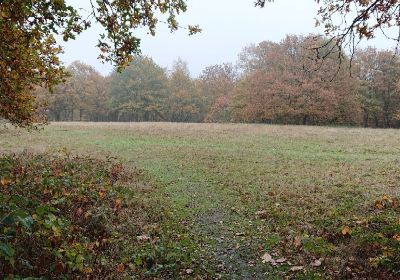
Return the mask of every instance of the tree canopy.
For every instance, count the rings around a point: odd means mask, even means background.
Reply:
[[[110,62],[120,69],[129,64],[134,56],[140,53],[140,40],[132,31],[139,27],[147,27],[150,34],[154,35],[157,24],[162,15],[166,16],[166,22],[172,31],[179,28],[176,18],[177,14],[187,11],[186,1],[180,0],[139,1],[123,0],[116,1],[102,0],[90,1],[92,9],[88,18],[83,18],[75,7],[69,5],[63,0],[2,0],[0,4],[0,37],[2,41],[0,48],[0,75],[2,79],[0,85],[0,116],[19,126],[30,126],[35,120],[37,107],[32,92],[36,86],[43,86],[51,89],[55,85],[65,80],[67,74],[59,58],[62,49],[55,40],[55,36],[61,35],[64,41],[72,40],[83,31],[91,26],[92,21],[99,22],[105,31],[100,36],[98,46],[100,51],[99,58],[106,62]],[[193,34],[201,30],[197,26],[188,26],[189,33]]]

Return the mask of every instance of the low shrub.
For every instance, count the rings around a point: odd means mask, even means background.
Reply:
[[[146,205],[138,187],[139,172],[125,170],[123,166],[110,160],[103,161],[86,157],[56,156],[23,154],[0,157],[0,278],[17,279],[27,277],[67,279],[86,278],[121,278],[134,275],[141,278],[154,272],[163,274],[163,269],[172,274],[184,257],[178,253],[174,254],[177,249],[163,237],[161,228],[157,223],[164,217],[159,204],[157,211]]]

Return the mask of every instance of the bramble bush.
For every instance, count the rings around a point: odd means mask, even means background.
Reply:
[[[86,157],[35,155],[25,153],[21,155],[12,155],[0,157],[0,279],[17,279],[27,277],[41,277],[62,279],[81,278],[122,278],[129,275],[144,277],[152,272],[162,273],[163,269],[171,271],[185,260],[183,255],[176,251],[174,244],[163,243],[162,231],[157,223],[162,219],[163,213],[151,214],[151,206],[145,206],[143,200],[139,199],[137,184],[138,172],[125,170],[123,166],[110,160],[103,161]]]

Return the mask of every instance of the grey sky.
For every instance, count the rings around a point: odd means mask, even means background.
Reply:
[[[188,0],[188,12],[178,17],[180,25],[197,24],[203,29],[202,33],[192,36],[187,36],[187,30],[183,29],[171,34],[164,24],[160,24],[155,37],[146,34],[144,30],[137,31],[138,37],[142,38],[142,53],[150,56],[161,66],[170,68],[174,60],[179,57],[188,62],[189,68],[193,76],[197,76],[206,66],[218,63],[229,62],[235,63],[238,55],[242,48],[252,43],[258,43],[265,40],[279,41],[289,34],[302,34],[317,33],[322,31],[315,28],[315,18],[318,7],[314,0],[278,0],[262,9],[254,7],[254,0]],[[66,53],[62,55],[63,61],[68,64],[76,59],[93,66],[105,75],[112,71],[112,65],[102,64],[96,59],[99,52],[95,47],[100,29],[96,26],[80,35],[77,40],[64,44]],[[389,48],[394,45],[381,37],[367,43],[382,48]],[[87,8],[88,0],[68,0],[76,7]]]

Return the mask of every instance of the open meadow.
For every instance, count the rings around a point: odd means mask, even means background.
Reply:
[[[123,257],[117,271],[122,278],[139,269],[143,276],[152,278],[243,279],[400,279],[400,220],[398,200],[400,193],[400,130],[297,126],[280,126],[251,124],[108,123],[83,123],[52,123],[41,130],[29,132],[16,129],[0,129],[0,153],[5,154],[21,152],[78,155],[87,155],[104,160],[120,161],[126,169],[135,169],[140,176],[140,182],[133,187],[132,200],[146,211],[149,224],[142,225],[131,239],[138,243],[140,254]],[[131,205],[127,201],[123,207]]]

